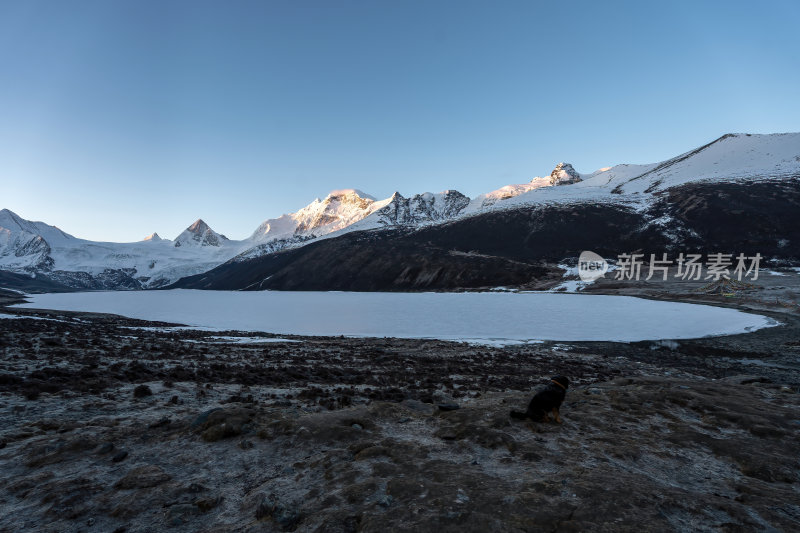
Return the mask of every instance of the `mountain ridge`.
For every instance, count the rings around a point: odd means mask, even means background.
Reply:
[[[403,196],[398,192],[381,201],[356,189],[338,189],[298,210],[263,222],[247,239],[232,240],[216,232],[201,219],[197,220],[172,241],[158,237],[157,233],[138,243],[102,243],[79,239],[45,223],[28,221],[7,209],[0,210],[0,270],[53,276],[63,283],[81,288],[139,288],[155,288],[169,285],[184,277],[203,273],[228,262],[244,262],[323,240],[336,239],[353,232],[388,230],[394,228],[418,230],[431,226],[456,223],[491,212],[509,210],[521,213],[554,205],[595,204],[614,205],[646,213],[669,191],[690,183],[762,182],[771,179],[793,179],[800,175],[800,133],[782,134],[726,134],[711,142],[659,163],[640,165],[623,164],[603,168],[589,174],[580,174],[568,163],[560,162],[548,176],[535,178],[524,184],[508,185],[471,199],[456,190]],[[682,221],[665,216],[659,223],[680,226]],[[650,215],[641,224],[654,224],[658,217]]]

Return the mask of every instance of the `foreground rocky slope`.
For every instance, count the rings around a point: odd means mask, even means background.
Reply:
[[[795,530],[800,528],[797,443],[800,415],[797,316],[784,313],[782,326],[739,337],[669,343],[555,343],[502,349],[433,341],[381,339],[275,339],[265,335],[174,330],[114,317],[48,312],[33,318],[0,319],[0,530],[82,531],[384,531],[389,530],[502,531],[687,531]],[[534,388],[556,373],[568,375],[574,382],[561,409],[564,425],[512,423],[507,411],[524,406]]]

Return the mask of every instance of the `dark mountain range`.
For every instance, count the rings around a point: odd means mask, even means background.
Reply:
[[[171,287],[182,288],[240,290],[354,290],[359,291],[456,289],[507,286],[534,288],[561,272],[553,272],[552,265],[591,249],[609,259],[629,252],[659,253],[742,253],[793,262],[800,261],[800,181],[796,178],[752,182],[690,183],[662,191],[646,210],[625,203],[532,205],[496,211],[418,229],[370,230],[346,234],[260,257],[230,261],[206,273],[182,279]]]

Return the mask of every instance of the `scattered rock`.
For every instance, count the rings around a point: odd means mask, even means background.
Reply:
[[[770,379],[762,376],[752,375],[737,375],[724,378],[718,381],[726,383],[737,384],[743,385],[757,383],[763,383],[768,384],[773,382]]]
[[[194,504],[201,512],[205,513],[218,506],[223,500],[223,496],[216,496],[218,497],[213,497],[198,499]]]
[[[295,529],[302,519],[302,515],[297,510],[292,507],[281,504],[273,493],[268,496],[263,497],[256,510],[255,516],[257,520],[270,519],[280,526],[285,531],[291,531]]]
[[[30,467],[37,467],[61,462],[72,456],[95,448],[97,444],[95,440],[87,436],[77,436],[68,440],[64,439],[51,440],[43,444],[31,447],[27,455],[24,463]]]
[[[354,459],[358,460],[363,460],[382,456],[386,456],[390,455],[390,451],[386,447],[378,445],[379,446],[369,446],[357,452]]]
[[[213,413],[222,409],[223,408],[214,408],[197,415],[190,425],[190,428],[193,429],[203,426],[205,426],[208,421],[209,416]]]
[[[127,451],[123,450],[116,454],[112,457],[112,461],[116,463],[116,462],[120,462],[127,458],[129,454]]]
[[[227,409],[219,409],[209,413],[205,418],[205,422],[199,425],[200,430],[202,431],[201,436],[206,442],[212,442],[231,437],[240,435],[252,429],[250,424],[256,412],[251,409],[245,408],[231,408]]]
[[[199,483],[191,483],[187,488],[188,491],[192,493],[198,493],[207,490],[207,488],[201,484]]]
[[[200,510],[197,506],[189,504],[177,504],[169,507],[166,512],[165,520],[168,526],[173,527],[177,527],[183,525],[188,522],[190,518],[200,514]]]
[[[164,417],[159,420],[153,423],[148,426],[150,428],[157,428],[167,426],[170,424],[171,420],[169,417]]]
[[[451,396],[442,391],[438,390],[432,393],[431,397],[432,403],[437,404],[452,404],[456,403],[455,399]]]
[[[402,405],[411,410],[418,413],[426,415],[430,415],[434,413],[435,407],[431,404],[422,402],[418,400],[412,399],[407,399],[402,401]]]
[[[143,384],[135,387],[133,393],[134,398],[141,398],[149,396],[153,394],[149,386]]]
[[[98,447],[97,452],[99,454],[105,454],[109,453],[114,450],[115,446],[112,442],[105,442]]]
[[[118,489],[150,488],[161,484],[171,479],[171,478],[163,469],[156,465],[147,465],[134,468],[113,486]]]
[[[256,403],[252,394],[245,396],[239,394],[230,396],[228,399],[222,401],[223,404],[228,403],[247,403],[251,404]]]
[[[488,427],[479,424],[459,422],[453,425],[446,425],[442,427],[434,433],[435,436],[444,440],[458,441],[459,440],[469,440],[482,447],[492,449],[504,447],[513,452],[517,447],[515,439],[506,432]]]

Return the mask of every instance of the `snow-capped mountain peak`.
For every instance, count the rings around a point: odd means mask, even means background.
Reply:
[[[43,278],[59,284],[83,290],[110,289],[133,289],[162,286],[185,276],[206,271],[238,254],[252,243],[241,241],[231,241],[213,231],[201,220],[196,221],[179,236],[180,246],[171,246],[172,242],[154,233],[142,241],[129,243],[97,242],[76,238],[44,223],[25,220],[9,210],[0,210],[0,270],[32,274],[44,274]]]
[[[550,178],[550,185],[565,185],[575,183],[582,181],[580,174],[576,171],[571,164],[562,162],[560,162],[551,173]]]
[[[447,190],[436,194],[428,192],[423,193],[407,198],[396,192],[390,197],[385,205],[376,211],[376,216],[381,225],[404,225],[435,222],[455,217],[469,205],[470,199],[458,191],[454,190]]]
[[[378,201],[373,197],[357,189],[339,189],[330,192],[323,200],[316,199],[310,204],[294,213],[285,214],[280,217],[264,221],[251,236],[251,240],[264,242],[274,240],[313,235],[320,236],[342,229],[364,218],[376,210],[387,204],[389,200]]]
[[[49,225],[43,222],[25,220],[15,213],[8,209],[2,209],[0,212],[0,227],[14,233],[24,232],[33,235],[39,235],[52,244],[56,244],[65,241],[76,240],[76,238],[68,234],[57,227]]]
[[[567,185],[577,183],[583,180],[583,176],[575,170],[571,164],[562,162],[557,164],[549,176],[532,178],[530,182],[521,184],[512,184],[504,186],[488,193],[482,194],[473,199],[466,211],[468,213],[476,212],[494,205],[499,202],[525,194],[538,189],[559,185]]]
[[[210,228],[202,219],[198,219],[179,235],[175,240],[174,247],[188,246],[213,246],[218,247],[229,239],[225,236],[217,233]]]
[[[758,178],[783,178],[797,175],[800,168],[800,133],[762,134],[729,133],[709,143],[662,162],[648,165],[618,165],[603,174],[608,183],[615,185],[614,192],[619,194],[653,192],[695,181],[725,181]]]
[[[47,223],[26,220],[7,209],[0,210],[0,270],[44,274],[52,280],[75,288],[88,289],[161,287],[183,277],[201,273],[236,257],[253,258],[351,231],[379,230],[394,226],[418,227],[485,213],[497,209],[535,208],[540,205],[575,204],[630,204],[640,211],[659,201],[662,192],[693,183],[759,182],[765,180],[796,180],[800,175],[800,133],[766,135],[728,134],[700,147],[659,163],[645,164],[624,164],[603,168],[590,174],[579,174],[569,163],[560,163],[548,176],[533,178],[530,182],[505,186],[470,200],[456,190],[404,196],[398,192],[381,201],[356,189],[339,189],[293,213],[264,221],[248,240],[232,241],[213,231],[201,218],[194,222],[172,242],[155,234],[137,243],[94,242],[76,238]]]
[[[337,197],[352,199],[356,198],[369,200],[376,201],[376,198],[358,189],[350,188],[345,189],[339,189],[331,191],[326,198]]]
[[[187,228],[187,230],[195,234],[201,234],[211,229],[202,219],[198,219]]]

